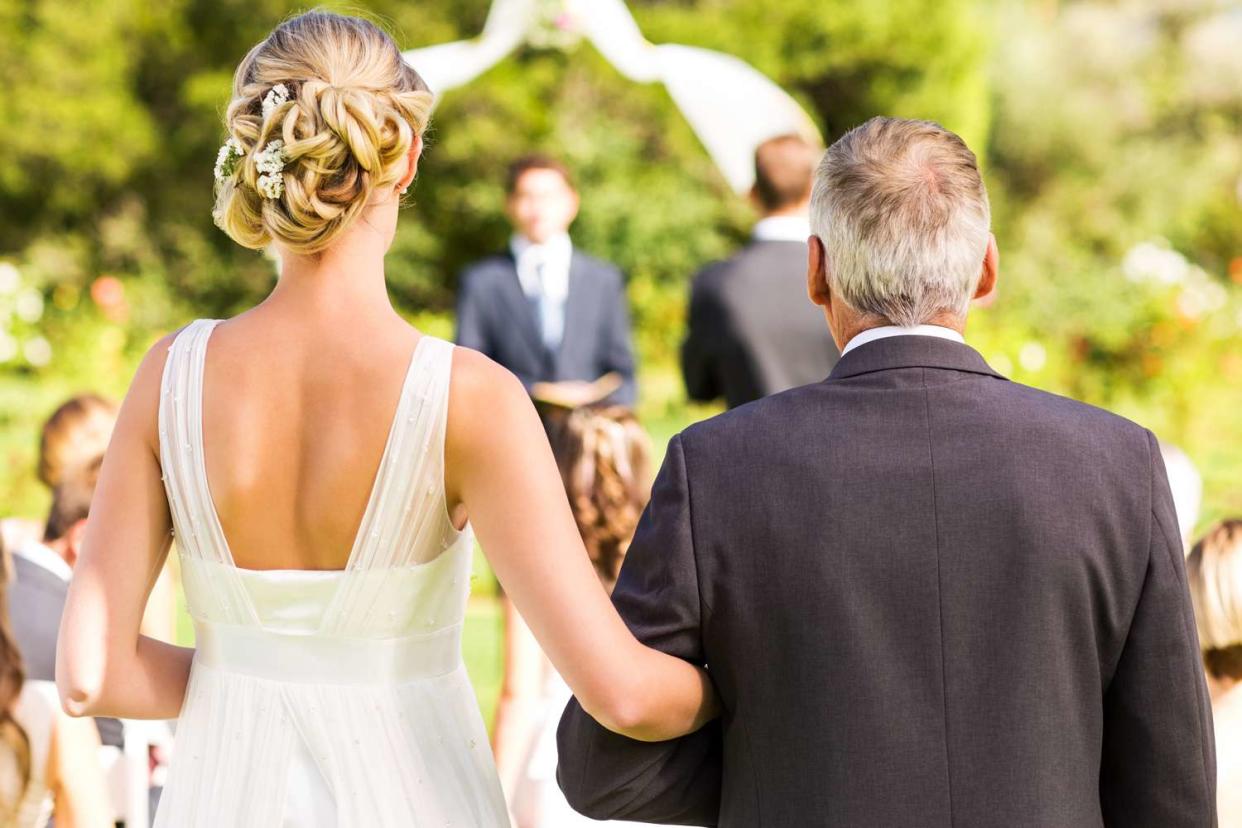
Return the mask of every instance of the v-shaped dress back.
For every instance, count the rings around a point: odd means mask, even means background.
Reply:
[[[387,826],[500,826],[509,824],[483,721],[461,659],[461,632],[469,589],[473,542],[470,530],[457,531],[447,512],[443,487],[445,422],[453,345],[423,335],[409,363],[382,457],[345,570],[244,570],[236,567],[210,494],[204,460],[202,420],[203,372],[207,342],[218,320],[202,319],[187,325],[169,347],[159,402],[160,455],[188,608],[196,630],[196,655],[177,728],[174,758],[155,821],[156,828],[229,825],[237,828]]]

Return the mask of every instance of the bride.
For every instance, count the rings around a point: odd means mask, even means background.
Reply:
[[[63,706],[75,716],[179,718],[175,758],[156,819],[157,826],[506,826],[505,804],[459,646],[476,533],[503,586],[582,705],[606,727],[632,738],[662,741],[695,730],[716,714],[714,693],[703,669],[638,644],[613,609],[586,556],[541,424],[518,380],[482,356],[418,332],[399,318],[387,298],[383,261],[396,229],[400,198],[415,176],[432,96],[387,35],[368,21],[316,11],[287,20],[248,53],[237,70],[226,120],[230,136],[217,159],[216,221],[236,242],[255,250],[273,244],[281,257],[281,278],[263,303],[229,320],[200,319],[155,344],[137,370],[108,448],[61,630],[57,675]],[[177,647],[139,635],[144,603],[175,538],[197,649]]]

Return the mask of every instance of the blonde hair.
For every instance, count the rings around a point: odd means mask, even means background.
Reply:
[[[68,475],[101,455],[107,447],[117,416],[117,408],[114,403],[96,394],[82,394],[71,398],[58,407],[42,426],[37,474],[40,480],[54,490]]]
[[[217,184],[213,217],[219,227],[242,246],[259,250],[275,240],[299,254],[316,254],[330,245],[358,217],[373,193],[393,185],[405,170],[400,162],[426,127],[433,99],[424,81],[405,61],[392,38],[371,21],[315,9],[285,21],[249,51],[235,72],[232,97],[224,117],[229,134],[243,152],[232,173]],[[287,159],[282,173],[283,195],[271,200],[257,189],[260,174],[255,157],[276,139],[282,140]],[[283,83],[289,98],[264,114],[263,101],[272,88]]]
[[[1204,536],[1193,548],[1185,562],[1201,647],[1204,651],[1225,650],[1242,646],[1242,519],[1230,519],[1221,522]]]
[[[824,155],[815,177],[810,212],[812,231],[825,243],[830,286],[855,311],[899,325],[913,326],[933,319],[943,312],[964,319],[977,287],[990,232],[990,206],[975,156],[960,137],[933,122],[876,117],[844,134]]]

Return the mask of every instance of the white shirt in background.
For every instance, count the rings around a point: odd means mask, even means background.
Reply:
[[[551,350],[557,350],[563,337],[573,247],[568,233],[561,233],[538,245],[521,234],[515,234],[510,241],[520,283],[524,293],[538,308],[540,332],[544,344]]]
[[[788,241],[805,242],[811,234],[808,216],[804,215],[779,215],[765,217],[757,222],[752,229],[752,240],[757,241]]]

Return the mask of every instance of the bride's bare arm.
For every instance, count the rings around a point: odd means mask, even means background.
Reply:
[[[584,709],[608,729],[635,739],[660,742],[697,730],[716,714],[716,699],[709,679],[702,668],[639,644],[618,615],[590,564],[570,508],[544,429],[522,385],[507,371],[474,352],[459,348],[455,354],[446,446],[446,479],[451,505],[464,508],[501,583]]]
[[[171,540],[171,520],[161,477],[158,442],[158,397],[170,335],[153,346],[139,367],[121,408],[100,472],[81,551],[70,586],[58,641],[56,678],[64,709],[71,715],[128,718],[176,718],[183,702],[193,651],[140,635],[145,604],[163,565]]]

